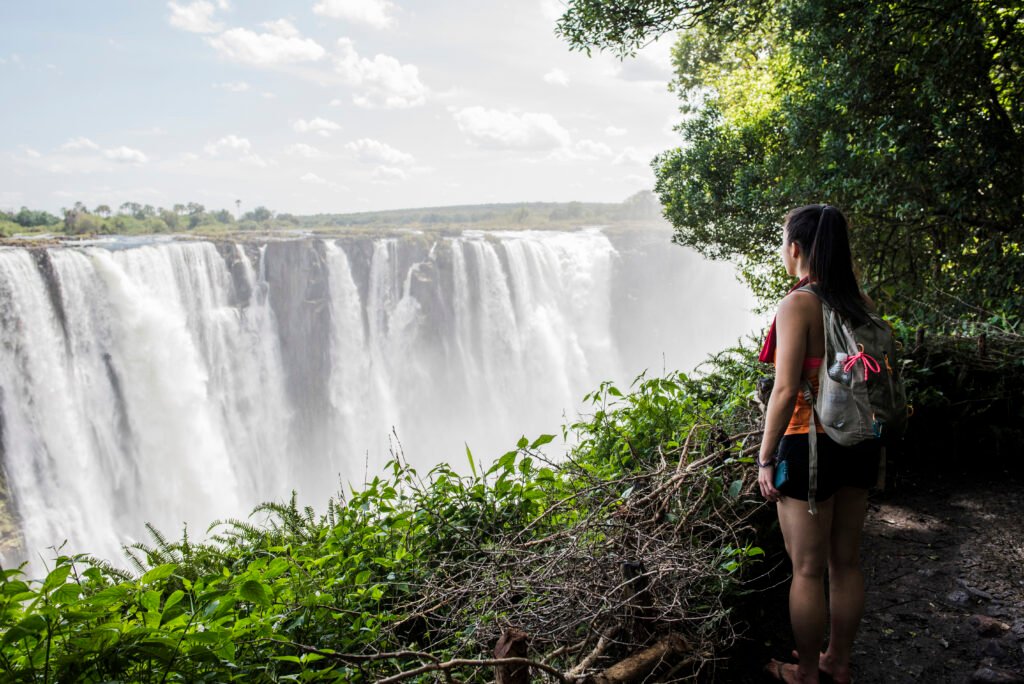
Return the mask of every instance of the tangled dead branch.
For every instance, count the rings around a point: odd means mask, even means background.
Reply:
[[[441,561],[417,593],[420,598],[404,607],[405,619],[394,626],[396,632],[421,643],[456,645],[448,662],[423,662],[383,681],[395,681],[445,669],[493,666],[497,661],[478,657],[512,627],[528,636],[534,674],[552,681],[630,681],[625,672],[648,672],[663,661],[677,666],[684,654],[693,667],[679,669],[674,677],[685,678],[736,638],[730,621],[726,595],[737,587],[736,571],[753,538],[749,517],[760,505],[749,495],[757,478],[738,458],[758,431],[749,431],[721,440],[713,451],[693,440],[697,425],[682,446],[664,452],[653,467],[608,481],[578,471],[575,491],[549,507],[525,529],[493,537],[478,545],[469,556],[453,551],[451,563]],[[550,528],[556,532],[538,538],[536,532]]]

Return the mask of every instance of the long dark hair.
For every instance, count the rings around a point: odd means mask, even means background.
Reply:
[[[840,210],[828,204],[815,204],[799,207],[790,211],[785,217],[785,238],[788,243],[796,242],[808,257],[811,282],[816,285],[821,296],[830,306],[856,326],[870,321],[865,303],[854,273],[847,220]]]

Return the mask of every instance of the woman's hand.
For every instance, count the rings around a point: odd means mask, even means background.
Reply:
[[[758,483],[762,494],[768,502],[777,502],[782,496],[780,492],[774,487],[775,464],[761,465],[768,461],[761,461],[759,455],[758,460]]]

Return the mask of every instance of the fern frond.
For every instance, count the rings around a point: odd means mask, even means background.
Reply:
[[[125,569],[112,565],[109,561],[90,555],[86,555],[81,559],[87,564],[98,569],[105,575],[117,581],[124,582],[134,581],[137,578],[131,573]]]

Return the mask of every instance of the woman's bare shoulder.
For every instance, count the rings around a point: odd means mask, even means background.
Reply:
[[[820,300],[813,292],[796,290],[786,295],[780,303],[778,310],[780,314],[805,316],[812,313],[820,308]]]

